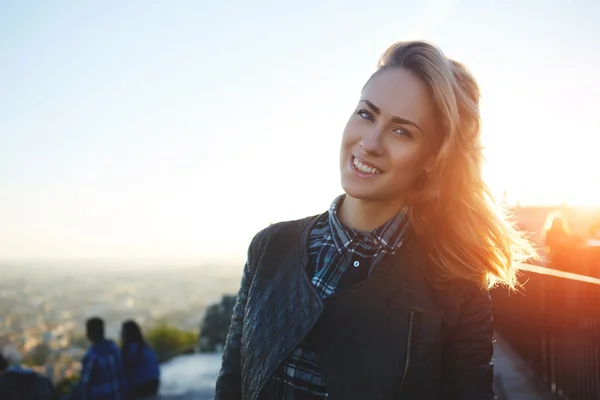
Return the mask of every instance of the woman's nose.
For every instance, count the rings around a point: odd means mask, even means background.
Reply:
[[[381,127],[375,125],[374,129],[369,131],[364,134],[360,142],[360,146],[365,152],[378,155],[382,153],[383,148],[382,143],[382,136],[383,132]]]

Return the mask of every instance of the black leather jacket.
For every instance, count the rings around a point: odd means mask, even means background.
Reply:
[[[467,400],[493,399],[492,335],[493,322],[489,292],[476,284],[463,281],[447,282],[443,289],[434,289],[427,272],[429,267],[415,234],[411,234],[396,255],[387,258],[372,277],[325,300],[316,293],[306,272],[308,257],[306,246],[308,234],[318,216],[300,220],[275,224],[257,234],[251,244],[223,355],[223,363],[216,385],[216,400],[251,399],[272,399],[270,379],[276,369],[304,339],[309,340],[316,352],[330,396],[334,400],[370,399]]]

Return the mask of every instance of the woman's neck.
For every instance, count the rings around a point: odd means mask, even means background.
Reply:
[[[338,217],[342,223],[349,228],[361,231],[371,231],[384,224],[404,208],[404,201],[396,202],[390,202],[359,199],[346,195],[338,211]]]

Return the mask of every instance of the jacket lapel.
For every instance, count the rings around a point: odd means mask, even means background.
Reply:
[[[272,233],[260,258],[252,285],[250,289],[242,335],[245,351],[242,367],[242,376],[251,379],[244,384],[251,398],[256,398],[264,385],[277,368],[300,343],[312,328],[323,310],[323,301],[314,289],[306,273],[308,258],[306,251],[307,236],[318,217],[313,217],[293,225],[282,225]]]

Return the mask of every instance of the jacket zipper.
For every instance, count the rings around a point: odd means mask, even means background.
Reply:
[[[406,360],[404,370],[402,377],[398,394],[397,400],[401,399],[402,390],[405,382],[410,365],[411,355],[412,351],[411,350],[415,315],[420,312],[420,310],[414,309],[410,312],[407,344]]]

